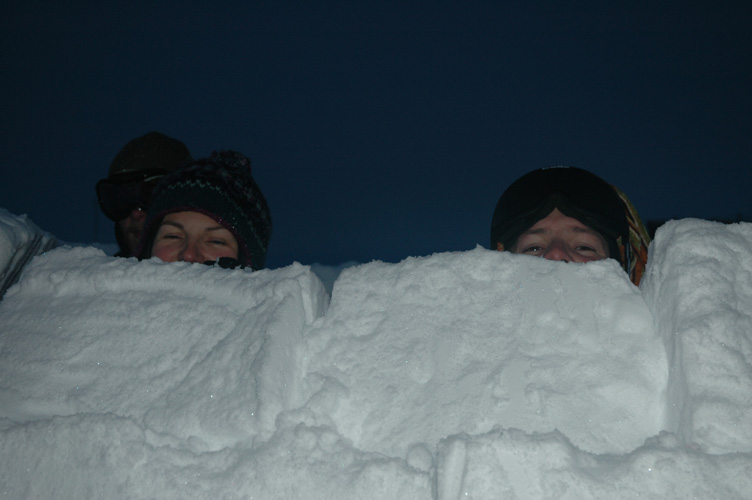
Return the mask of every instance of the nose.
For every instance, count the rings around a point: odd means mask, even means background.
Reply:
[[[146,211],[143,210],[138,208],[133,208],[135,209],[132,209],[129,215],[134,221],[144,221],[146,217]]]
[[[546,259],[550,260],[559,261],[570,262],[573,260],[568,248],[562,241],[555,240],[550,242],[542,256]]]
[[[186,241],[185,245],[181,251],[178,255],[178,261],[182,261],[194,263],[198,262],[202,263],[207,260],[203,255],[196,241]]]

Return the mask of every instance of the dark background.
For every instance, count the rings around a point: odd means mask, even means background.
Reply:
[[[398,261],[406,257],[486,246],[494,203],[506,187],[521,174],[546,165],[574,165],[591,170],[627,192],[646,222],[688,217],[733,221],[750,219],[752,175],[752,2],[295,2],[4,2],[0,21],[2,113],[0,117],[0,206],[15,214],[28,214],[36,224],[66,242],[115,242],[111,223],[97,209],[94,187],[120,148],[132,138],[154,129],[184,141],[196,158],[218,149],[236,149],[252,158],[254,175],[269,200],[274,222],[268,265],[275,268],[292,262],[337,264],[347,261]]]

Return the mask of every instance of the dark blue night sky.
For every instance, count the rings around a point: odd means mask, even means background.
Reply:
[[[99,213],[93,188],[119,149],[130,139],[155,129],[184,141],[196,158],[218,149],[236,149],[252,158],[254,175],[270,203],[274,226],[267,264],[273,268],[297,262],[331,264],[385,260],[486,246],[494,204],[507,185],[526,171],[549,165],[574,165],[593,171],[627,192],[645,220],[691,217],[733,220],[752,218],[752,29],[752,8],[748,2],[586,2],[520,2],[516,8],[509,2],[194,2],[125,3],[32,1],[4,7],[0,22],[3,106],[0,124],[0,206],[15,214],[28,214],[36,224],[66,242],[114,242],[112,223]]]

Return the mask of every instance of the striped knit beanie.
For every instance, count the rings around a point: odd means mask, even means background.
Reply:
[[[252,177],[250,160],[236,151],[214,151],[210,157],[198,160],[167,175],[155,189],[137,253],[138,258],[151,258],[151,247],[162,220],[167,214],[185,211],[195,211],[208,216],[229,230],[238,242],[238,259],[242,265],[256,270],[264,268],[266,254],[272,227],[269,208],[261,191]]]

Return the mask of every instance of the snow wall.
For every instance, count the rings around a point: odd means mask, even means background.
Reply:
[[[335,281],[331,300],[318,277],[303,265],[252,272],[181,263],[110,258],[95,248],[58,248],[35,258],[0,303],[0,495],[9,498],[318,498],[407,498],[414,499],[505,498],[746,498],[752,487],[752,224],[724,225],[707,221],[672,221],[658,231],[641,289],[635,288],[613,260],[577,265],[478,249],[409,259],[395,265],[377,262],[346,268]]]
[[[38,228],[26,215],[16,216],[0,207],[0,300],[8,288],[16,282],[23,267],[34,256],[57,246],[57,242],[54,237]]]

